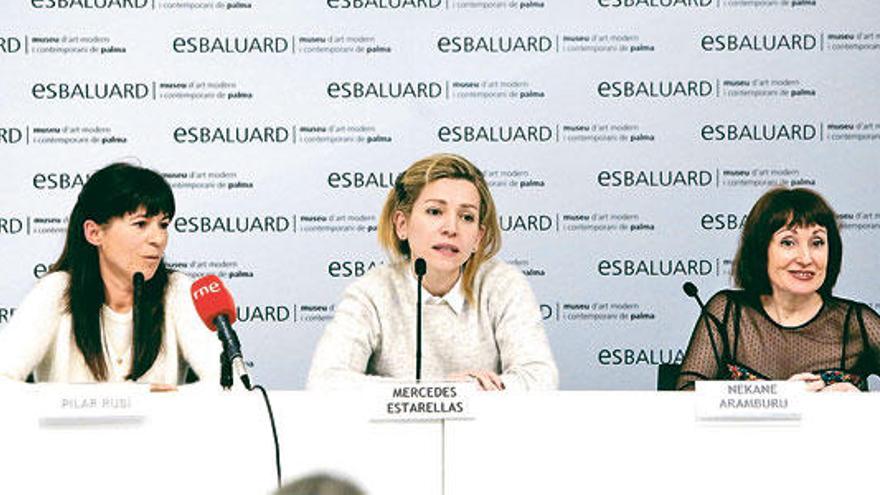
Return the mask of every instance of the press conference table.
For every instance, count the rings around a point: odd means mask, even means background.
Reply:
[[[782,423],[709,423],[696,421],[692,393],[621,392],[565,392],[522,394],[481,394],[473,401],[473,421],[381,422],[369,421],[367,394],[325,394],[281,391],[270,393],[281,441],[283,477],[289,480],[318,470],[346,474],[373,495],[406,494],[688,493],[839,493],[880,489],[875,448],[880,442],[880,394],[815,394],[808,397],[801,421]],[[40,394],[53,393],[33,387],[0,387],[0,493],[159,493],[268,494],[275,486],[274,450],[264,404],[259,393],[219,393],[197,390],[149,395],[146,419],[135,423],[52,426],[38,422]]]

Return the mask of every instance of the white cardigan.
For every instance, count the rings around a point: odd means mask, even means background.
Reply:
[[[5,328],[0,331],[0,379],[23,381],[32,370],[39,382],[92,383],[96,381],[76,344],[72,329],[71,315],[66,311],[64,294],[69,282],[69,273],[56,272],[44,276],[24,299]],[[219,384],[219,357],[221,346],[217,338],[204,325],[196,312],[189,293],[191,282],[185,275],[176,272],[169,274],[169,284],[166,291],[163,341],[158,355],[150,370],[138,379],[138,383],[181,384],[185,377],[186,363],[193,367],[203,384]],[[124,381],[131,368],[131,347],[117,357],[109,343],[113,340],[131,342],[131,338],[111,339],[105,334],[101,336],[105,344],[105,358],[110,382]],[[102,310],[102,332],[132,332],[131,314],[121,315],[104,306]]]

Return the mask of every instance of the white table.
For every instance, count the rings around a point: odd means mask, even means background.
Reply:
[[[880,442],[880,394],[816,394],[808,397],[803,419],[797,423],[731,424],[696,422],[693,394],[676,392],[565,392],[522,394],[482,394],[473,401],[477,419],[465,421],[392,423],[370,422],[363,408],[369,401],[365,395],[335,393],[271,392],[281,442],[283,477],[288,480],[319,470],[346,474],[373,495],[549,494],[570,493],[786,493],[809,494],[850,493],[870,487],[880,490],[874,449]],[[0,493],[157,493],[265,494],[275,485],[274,454],[266,411],[259,393],[222,394],[195,390],[149,395],[149,417],[141,424],[41,427],[37,419],[38,387],[0,388]]]
[[[486,396],[481,421],[454,423],[447,428],[447,493],[452,494],[702,494],[787,494],[880,493],[880,462],[876,453],[880,442],[880,393],[808,394],[802,419],[795,423],[708,423],[695,420],[695,395],[687,392],[566,392],[516,397]]]

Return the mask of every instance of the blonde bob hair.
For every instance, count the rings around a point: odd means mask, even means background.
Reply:
[[[389,191],[379,219],[378,234],[380,244],[388,253],[392,261],[405,261],[410,259],[411,253],[408,242],[399,238],[395,230],[394,217],[396,212],[400,210],[408,219],[411,214],[415,203],[424,187],[428,184],[441,179],[455,179],[466,180],[474,185],[480,195],[479,223],[483,236],[476,250],[464,264],[462,275],[462,288],[467,301],[474,303],[473,285],[476,274],[482,263],[498,253],[501,243],[501,232],[493,199],[481,171],[464,157],[453,154],[442,153],[429,156],[415,162],[396,178],[394,188]]]

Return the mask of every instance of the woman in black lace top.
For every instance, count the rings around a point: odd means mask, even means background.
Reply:
[[[804,188],[790,189],[778,188],[765,193],[752,208],[746,220],[734,264],[734,281],[742,290],[724,290],[712,297],[706,306],[709,317],[699,319],[690,341],[677,383],[677,389],[693,389],[695,381],[710,379],[741,380],[801,380],[812,391],[853,391],[866,389],[868,375],[880,372],[880,316],[865,304],[832,296],[832,291],[841,268],[842,246],[835,214],[824,200],[814,192]]]

